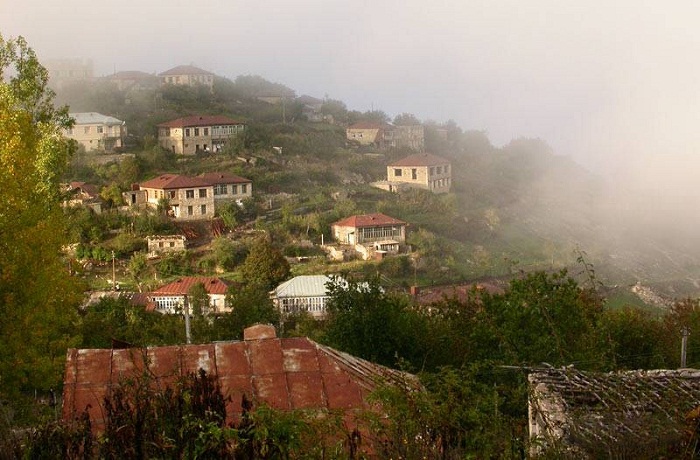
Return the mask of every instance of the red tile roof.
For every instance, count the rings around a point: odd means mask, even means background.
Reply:
[[[378,365],[319,344],[307,338],[277,338],[273,326],[258,325],[244,330],[245,341],[219,342],[210,344],[122,349],[68,349],[64,381],[62,416],[67,420],[87,409],[94,428],[100,431],[104,423],[104,399],[111,387],[126,379],[140,376],[146,367],[154,378],[154,385],[164,386],[172,383],[179,377],[202,369],[217,378],[227,402],[227,423],[240,421],[242,397],[282,410],[309,409],[342,410],[349,414],[354,410],[371,408],[365,397],[381,382],[412,381],[419,387],[415,377]]]
[[[374,214],[356,215],[337,221],[331,225],[335,226],[352,227],[357,228],[390,225],[406,225],[406,222],[385,215],[380,213],[372,213]]]
[[[445,165],[451,163],[447,159],[428,153],[419,153],[401,159],[395,162],[388,165],[389,167],[396,166],[426,166]]]
[[[219,184],[249,183],[253,182],[249,179],[238,176],[232,174],[216,172],[210,172],[201,174],[197,177],[201,178],[208,182],[212,185]]]
[[[139,184],[140,188],[146,188],[166,190],[167,189],[178,189],[192,187],[206,187],[212,185],[203,179],[199,178],[173,174],[164,174],[156,178],[152,179]]]
[[[237,121],[225,116],[217,115],[194,115],[192,116],[184,117],[159,124],[158,127],[181,128],[188,127],[209,126],[232,125],[244,125],[245,123],[241,121]]]
[[[214,75],[213,73],[191,65],[180,65],[165,71],[159,74],[160,76],[177,75]]]
[[[208,294],[226,294],[227,290],[230,285],[231,284],[217,277],[198,277],[183,277],[152,292],[155,295],[183,295],[188,294],[191,288],[197,284],[202,283],[204,286]]]

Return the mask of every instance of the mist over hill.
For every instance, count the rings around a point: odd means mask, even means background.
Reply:
[[[322,111],[333,123],[311,123],[304,120],[302,103],[292,101],[281,107],[258,100],[257,94],[275,91],[293,95],[294,90],[257,76],[242,76],[233,81],[219,77],[212,92],[176,87],[135,92],[121,92],[103,80],[60,88],[57,101],[70,105],[72,110],[95,110],[126,119],[132,138],[132,151],[151,147],[156,124],[177,116],[199,113],[223,114],[247,121],[250,129],[237,155],[267,159],[246,173],[256,182],[259,193],[285,192],[305,195],[352,187],[370,194],[365,198],[358,198],[359,211],[372,212],[382,208],[411,223],[413,232],[424,229],[443,239],[442,251],[449,252],[456,278],[510,275],[514,270],[555,269],[569,267],[572,272],[581,271],[577,260],[581,257],[594,266],[600,282],[609,285],[654,284],[670,296],[688,295],[699,290],[700,256],[696,243],[694,219],[688,219],[684,206],[662,194],[630,173],[627,177],[596,174],[551,149],[545,139],[516,138],[503,147],[494,147],[485,131],[464,130],[452,121],[417,120],[412,114],[400,114],[395,119],[421,121],[425,127],[426,150],[450,159],[453,164],[453,189],[441,211],[398,205],[402,199],[370,190],[369,182],[386,178],[386,164],[411,152],[403,150],[354,149],[346,143],[344,127],[359,120],[392,121],[381,109],[363,113],[349,110],[342,101],[324,98]],[[282,157],[271,152],[273,146],[283,149]]]

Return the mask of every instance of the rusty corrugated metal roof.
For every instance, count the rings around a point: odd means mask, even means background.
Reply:
[[[219,342],[209,344],[121,349],[68,349],[64,383],[63,418],[69,419],[87,409],[96,430],[104,425],[103,403],[111,388],[125,379],[139,376],[148,368],[149,375],[155,377],[154,384],[161,386],[174,383],[179,377],[202,369],[218,378],[224,397],[231,397],[226,406],[228,421],[238,421],[242,413],[241,402],[244,394],[250,400],[281,410],[305,409],[352,410],[369,408],[366,397],[380,382],[400,379],[405,382],[408,375],[352,356],[317,343],[307,338],[276,338],[273,326],[257,325],[245,330],[245,341]]]

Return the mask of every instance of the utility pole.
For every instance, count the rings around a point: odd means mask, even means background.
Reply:
[[[681,332],[682,332],[681,355],[681,359],[680,368],[685,368],[686,366],[686,362],[687,342],[689,334],[689,330],[687,327],[683,327]]]
[[[186,344],[191,344],[191,335],[190,320],[189,305],[188,298],[186,295],[184,298],[184,312],[185,326],[186,340]]]
[[[115,253],[113,249],[112,252],[112,290],[116,290],[116,278],[115,259]]]

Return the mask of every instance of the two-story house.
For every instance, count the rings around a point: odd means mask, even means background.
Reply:
[[[152,207],[156,207],[160,204],[168,204],[170,217],[180,220],[191,220],[213,218],[215,213],[213,185],[201,178],[172,174],[164,174],[139,184],[139,190],[141,194],[139,201],[143,200]],[[130,204],[140,204],[136,202]]]
[[[334,238],[341,244],[368,246],[375,251],[382,251],[388,253],[397,253],[401,245],[405,244],[407,223],[381,213],[354,215],[333,223],[331,227]]]
[[[226,201],[239,201],[252,196],[252,180],[226,173],[217,173],[213,172],[194,177],[174,174],[163,174],[157,177],[134,186],[132,190],[123,193],[124,201],[130,206],[146,205],[155,208],[160,205],[168,205],[168,215],[177,220],[195,220],[208,219],[215,216],[217,203],[222,203]]]
[[[127,134],[125,122],[117,119],[113,117],[94,112],[86,112],[84,113],[70,113],[69,116],[75,120],[74,127],[64,130],[64,135],[69,138],[74,140],[87,151],[95,151],[109,153],[123,146],[123,142]]]
[[[188,302],[190,302],[189,296],[192,288],[199,284],[203,285],[208,297],[208,304],[207,313],[218,314],[232,311],[226,302],[226,293],[231,284],[217,277],[202,277],[194,276],[192,277],[184,277],[157,289],[147,295],[152,305],[154,305],[155,311],[165,314],[182,314],[185,307],[189,307]],[[190,314],[194,313],[190,309]]]
[[[174,85],[195,86],[202,85],[208,87],[211,91],[213,88],[214,74],[200,68],[190,65],[180,65],[163,72],[158,75],[163,86],[169,84]]]
[[[394,125],[387,123],[365,122],[358,122],[346,128],[346,139],[351,142],[363,146],[373,146],[380,149],[391,148],[410,148],[419,151],[423,150],[424,146],[424,129],[422,125]]]
[[[420,188],[428,190],[435,193],[445,193],[449,192],[451,185],[451,164],[447,159],[428,153],[419,153],[401,159],[387,166],[387,181],[374,184],[376,187],[391,191],[399,191],[406,188]]]
[[[218,202],[231,201],[239,202],[244,199],[252,197],[252,180],[231,174],[216,172],[202,173],[197,177],[201,178],[213,186],[213,195],[215,202],[215,206]]]
[[[191,155],[200,152],[219,152],[229,140],[242,134],[245,130],[246,126],[244,122],[234,120],[224,116],[212,116],[202,115],[184,117],[164,123],[158,124],[158,141],[160,146],[177,154]]]

